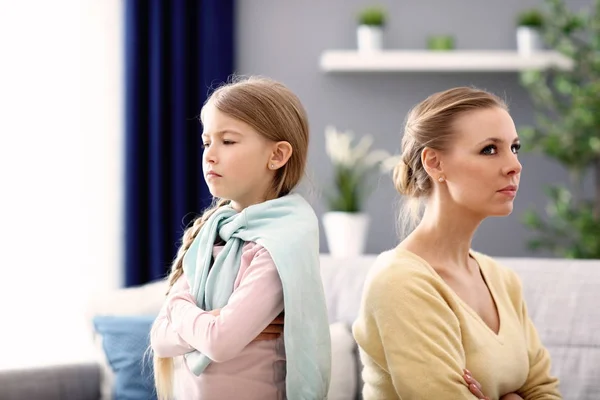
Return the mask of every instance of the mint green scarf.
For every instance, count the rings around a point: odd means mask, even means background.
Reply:
[[[285,313],[284,326],[284,340],[287,363],[286,390],[288,399],[326,399],[328,391],[331,363],[331,346],[325,298],[320,274],[318,221],[311,206],[299,194],[292,194],[251,206],[238,213],[230,206],[220,207],[207,221],[184,256],[183,268],[190,285],[191,293],[196,299],[199,307],[207,311],[224,307],[233,291],[234,283],[240,267],[242,248],[245,242],[255,242],[267,250],[276,265],[283,287]],[[185,355],[188,365],[194,374],[200,375],[211,362],[209,358],[196,350]],[[217,235],[226,242],[224,248],[218,255],[211,266],[212,251]]]

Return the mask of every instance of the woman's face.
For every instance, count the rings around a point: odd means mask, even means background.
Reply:
[[[508,112],[500,108],[492,108],[469,112],[460,116],[455,122],[454,129],[456,133],[449,149],[441,157],[441,164],[450,198],[458,205],[483,218],[490,216],[504,216],[512,213],[514,200],[518,188],[522,167],[518,159],[520,144],[514,123]]]

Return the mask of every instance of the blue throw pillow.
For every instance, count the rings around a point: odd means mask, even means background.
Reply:
[[[149,345],[149,337],[151,328],[156,316],[96,316],[93,321],[96,330],[102,337],[102,345],[109,364],[115,376],[114,400],[151,400],[156,399],[156,393],[154,388],[152,360],[146,356]]]

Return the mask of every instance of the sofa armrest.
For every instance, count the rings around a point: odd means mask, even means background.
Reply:
[[[80,364],[76,365],[65,365],[27,369],[7,370],[0,370],[0,400],[98,400],[100,396],[100,367],[96,364]]]

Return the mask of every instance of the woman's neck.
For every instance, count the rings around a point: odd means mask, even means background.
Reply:
[[[414,248],[434,262],[441,262],[448,268],[468,268],[468,263],[472,240],[476,230],[481,223],[482,219],[472,215],[467,215],[459,210],[441,210],[441,207],[435,207],[428,206],[420,223],[407,238],[408,247]]]

